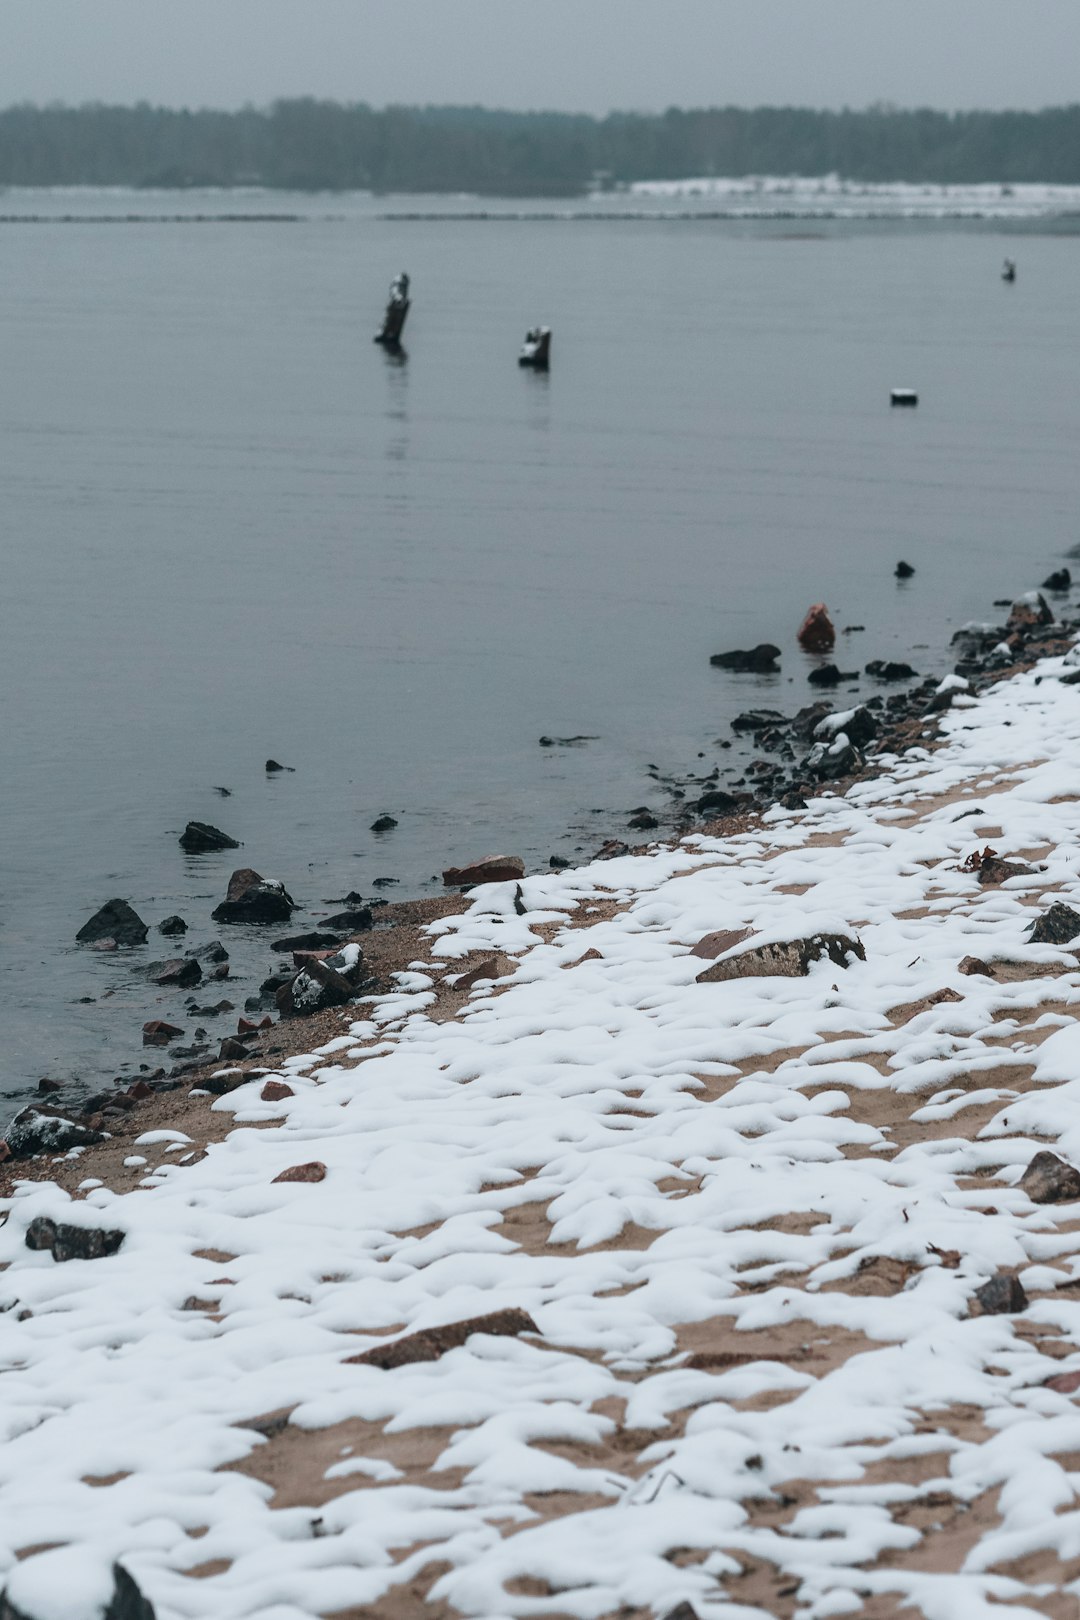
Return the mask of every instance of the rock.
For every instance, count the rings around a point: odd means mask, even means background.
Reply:
[[[51,1252],[55,1261],[62,1262],[74,1259],[95,1259],[115,1254],[124,1242],[125,1232],[59,1223],[45,1217],[38,1217],[29,1224],[25,1236],[26,1247],[32,1250]]]
[[[804,650],[812,652],[825,652],[835,645],[836,633],[825,603],[816,603],[809,608],[802,624],[797,633],[797,640]]]
[[[751,937],[752,931],[748,928],[734,930],[723,930],[710,933],[703,937],[691,950],[691,955],[709,961],[715,960],[719,956]]]
[[[293,1088],[283,1081],[267,1080],[260,1093],[260,1099],[265,1102],[279,1102],[295,1095]]]
[[[766,944],[716,962],[697,976],[697,983],[717,983],[745,977],[794,977],[807,975],[813,962],[826,958],[839,968],[848,968],[850,954],[865,962],[865,952],[860,940],[849,936],[833,934],[821,934],[798,940]]]
[[[13,1158],[27,1158],[42,1153],[64,1153],[73,1148],[93,1145],[104,1140],[102,1133],[81,1124],[52,1108],[31,1104],[19,1112],[7,1127],[5,1138]]]
[[[186,957],[150,964],[147,975],[153,983],[163,987],[188,988],[200,983],[203,977],[201,965],[195,957]]]
[[[792,732],[797,739],[809,742],[814,735],[818,725],[823,718],[832,712],[832,705],[826,701],[820,700],[799,710],[794,717],[791,723]]]
[[[751,650],[735,650],[711,656],[710,661],[711,666],[723,668],[738,672],[775,672],[776,663],[780,656],[780,649],[772,644],[760,644]]]
[[[438,1360],[450,1350],[464,1345],[473,1334],[480,1333],[495,1336],[517,1336],[523,1333],[539,1334],[539,1330],[531,1316],[522,1309],[511,1308],[459,1322],[419,1331],[384,1344],[379,1344],[364,1352],[346,1359],[346,1364],[367,1365],[389,1370],[405,1365]]]
[[[239,1037],[249,1036],[273,1027],[273,1020],[269,1015],[265,1015],[262,1019],[257,1022],[248,1019],[242,1016],[238,1019],[238,1026],[237,1033]]]
[[[1080,1198],[1080,1172],[1052,1152],[1043,1150],[1036,1154],[1030,1162],[1018,1184],[1034,1203],[1074,1202]]]
[[[1057,593],[1067,592],[1071,586],[1071,574],[1068,568],[1062,568],[1051,573],[1042,583],[1042,589]]]
[[[694,807],[699,814],[709,814],[715,817],[735,814],[746,806],[748,800],[746,795],[737,795],[723,789],[710,789],[701,795]]]
[[[1027,630],[1053,622],[1054,614],[1039,591],[1031,591],[1014,601],[1010,609],[1006,625],[1008,631]]]
[[[553,871],[560,871],[568,869],[571,865],[570,860],[558,855],[552,855],[549,859],[549,869]]]
[[[265,763],[265,769],[266,773],[293,772],[295,768],[286,766],[278,762],[272,758],[268,758]]]
[[[9,1574],[6,1589],[0,1599],[0,1620],[54,1620],[57,1614],[56,1593],[64,1594],[63,1612],[84,1620],[155,1620],[155,1610],[123,1566],[114,1563],[109,1574],[80,1548],[66,1546],[39,1553],[15,1565]]]
[[[992,969],[984,960],[969,956],[965,956],[958,965],[958,972],[967,976],[984,976],[990,978],[995,978]]]
[[[361,986],[363,975],[363,957],[359,947],[352,945],[322,960],[321,954],[304,954],[302,971],[276,991],[276,1003],[283,1018],[302,1016],[331,1007],[344,1005],[354,997]]]
[[[1060,677],[1060,685],[1073,686],[1080,684],[1080,668]]]
[[[1028,1305],[1028,1298],[1018,1278],[1004,1273],[998,1273],[977,1290],[969,1305],[969,1314],[973,1316],[988,1314],[1010,1314],[1024,1311]]]
[[[904,662],[881,660],[873,660],[865,665],[865,673],[869,674],[875,678],[885,682],[913,679],[917,678],[917,672],[908,664]]]
[[[370,829],[372,832],[381,834],[392,830],[398,826],[397,820],[388,814],[382,814],[372,823]]]
[[[289,921],[296,905],[281,883],[264,879],[252,869],[237,869],[230,879],[226,899],[212,913],[213,920],[223,923],[266,924]]]
[[[734,718],[731,723],[732,729],[738,733],[748,732],[755,733],[771,728],[788,724],[786,718],[780,711],[764,708],[756,708],[745,711]]]
[[[183,1036],[185,1031],[162,1020],[151,1020],[143,1025],[142,1032],[143,1046],[167,1046],[170,1042]]]
[[[902,560],[898,562],[894,571],[895,577],[899,579],[907,579],[913,576],[915,572],[914,567],[905,561]]]
[[[525,876],[525,864],[518,856],[488,855],[462,868],[449,868],[442,873],[443,885],[449,887],[462,887],[491,882],[517,881]]]
[[[53,1080],[50,1078],[44,1077],[38,1080],[37,1091],[41,1096],[59,1093],[64,1089],[62,1083]]]
[[[272,950],[284,953],[329,949],[336,949],[342,942],[339,934],[319,930],[275,940],[271,944]]]
[[[399,878],[382,876],[372,880],[373,886],[377,888],[383,888],[398,885],[400,881]]]
[[[205,1080],[200,1080],[196,1090],[209,1092],[212,1097],[227,1097],[231,1091],[235,1091],[246,1082],[247,1076],[242,1069],[220,1069],[217,1074],[208,1075]],[[243,1041],[230,1035],[221,1044],[221,1050],[218,1056],[218,1062],[231,1063],[252,1056]]]
[[[164,936],[171,937],[186,933],[188,926],[185,920],[178,915],[171,915],[158,924],[158,932]]]
[[[1080,1368],[1073,1371],[1051,1376],[1044,1381],[1043,1387],[1060,1393],[1067,1394],[1075,1393],[1080,1387]]]
[[[327,1173],[326,1166],[318,1161],[313,1161],[291,1167],[283,1171],[273,1178],[273,1183],[319,1183],[325,1180]]]
[[[185,956],[193,957],[202,964],[219,965],[229,960],[229,952],[220,941],[214,940],[208,943],[185,952]]]
[[[698,1614],[689,1602],[684,1601],[680,1603],[663,1617],[663,1620],[699,1620]]]
[[[154,1095],[154,1088],[148,1081],[140,1079],[132,1084],[128,1089],[128,1095],[136,1102],[147,1100]]]
[[[599,849],[594,857],[595,860],[610,860],[620,858],[630,853],[629,846],[621,840],[613,839],[605,842]]]
[[[561,737],[541,736],[539,740],[539,747],[571,747],[578,746],[593,740],[599,740],[597,736],[592,734],[580,734],[568,737]]]
[[[636,811],[630,818],[627,824],[630,829],[637,830],[652,830],[659,827],[659,821],[648,809]]]
[[[497,959],[491,958],[483,961],[460,975],[456,978],[452,988],[457,992],[468,992],[481,980],[499,978],[500,971]]]
[[[878,722],[871,710],[863,704],[853,709],[824,716],[815,728],[814,736],[821,739],[833,738],[841,734],[846,735],[850,744],[860,749],[877,737],[879,730]]]
[[[238,842],[214,826],[196,821],[189,821],[179,839],[180,846],[190,853],[204,853],[239,848]]]
[[[119,945],[132,946],[144,943],[150,930],[128,903],[122,899],[117,898],[109,901],[78,931],[76,938],[77,942],[88,943],[110,939]]]
[[[1064,903],[1054,902],[1044,915],[1035,921],[1030,929],[1029,936],[1031,943],[1064,944],[1071,942],[1080,932],[1080,914]]]
[[[843,672],[833,662],[815,668],[808,673],[808,682],[813,685],[825,687],[833,687],[844,681],[854,680],[858,678],[858,671]]]
[[[835,780],[852,774],[860,769],[863,763],[862,757],[842,731],[832,742],[818,742],[804,760],[804,769],[818,780]]]
[[[326,926],[349,933],[359,932],[369,930],[373,924],[372,912],[369,908],[365,907],[346,910],[324,919]]]
[[[218,1060],[224,1062],[232,1062],[241,1061],[251,1056],[245,1043],[247,1037],[229,1036],[222,1039],[219,1046]],[[215,1090],[214,1086],[208,1081],[204,1089]],[[216,1094],[221,1094],[219,1090]]]
[[[1017,877],[1037,875],[1037,868],[1022,862],[1011,862],[1000,858],[995,855],[991,855],[982,859],[978,872],[978,882],[984,886],[995,886]]]

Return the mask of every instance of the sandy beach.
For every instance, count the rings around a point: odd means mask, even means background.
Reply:
[[[492,885],[421,905],[363,943],[385,992],[273,1029],[243,1064],[219,1065],[107,1122],[104,1144],[1,1167],[0,1354],[8,1396],[0,1475],[0,1571],[21,1603],[119,1560],[162,1619],[327,1616],[628,1619],[866,1614],[1077,1616],[1080,1569],[1080,1350],[1080,1138],[1076,1129],[1080,936],[1037,944],[1030,929],[1054,905],[1079,905],[1080,693],[1060,679],[1078,666],[1063,642],[1054,655],[935,716],[934,735],[811,797],[627,856],[522,881]],[[51,1226],[117,1234],[116,1252],[67,1261],[26,1243]],[[793,977],[762,972],[773,945],[830,938],[848,943]],[[1028,1174],[1040,1152],[1063,1161],[1047,1178]]]

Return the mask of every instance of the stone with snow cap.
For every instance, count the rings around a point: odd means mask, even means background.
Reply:
[[[0,1620],[155,1620],[155,1610],[123,1565],[111,1563],[90,1548],[67,1546],[44,1551],[17,1564],[10,1574],[0,1601]]]
[[[524,861],[517,856],[499,855],[487,855],[461,868],[444,869],[442,880],[445,887],[462,887],[492,882],[516,881],[522,879],[525,873]]]
[[[226,898],[212,913],[213,920],[222,923],[240,923],[261,924],[288,922],[296,905],[280,881],[265,879],[252,868],[234,870],[229,883]]]
[[[859,939],[842,934],[822,933],[798,940],[764,944],[715,962],[697,976],[697,983],[714,983],[753,977],[798,977],[807,975],[815,962],[825,959],[842,968],[848,967],[850,956],[865,962],[865,951]]]
[[[1019,597],[1011,606],[1006,628],[1010,631],[1030,629],[1053,622],[1054,614],[1040,591],[1032,590]]]

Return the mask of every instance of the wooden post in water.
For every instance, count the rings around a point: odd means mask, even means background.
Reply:
[[[402,270],[391,283],[382,329],[376,335],[374,341],[382,345],[389,350],[398,350],[401,346],[401,336],[410,306],[409,291],[410,279],[407,273]]]

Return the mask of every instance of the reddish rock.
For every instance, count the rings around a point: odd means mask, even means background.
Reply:
[[[749,938],[752,932],[748,927],[737,930],[721,930],[707,934],[692,948],[691,955],[710,962]]]
[[[252,1034],[273,1027],[273,1019],[267,1014],[260,1021],[255,1022],[243,1017],[238,1018],[238,1035],[242,1036]]]
[[[1076,1392],[1080,1387],[1080,1369],[1069,1372],[1055,1375],[1045,1380],[1043,1386],[1060,1393],[1069,1394]]]
[[[318,1183],[323,1181],[327,1174],[326,1166],[317,1160],[288,1168],[274,1178],[274,1183],[296,1182],[303,1183]]]
[[[958,964],[958,971],[962,974],[970,976],[980,975],[990,978],[994,977],[992,970],[986,962],[972,956],[967,956]]]
[[[219,1052],[219,1059],[223,1061],[233,1061],[246,1059],[251,1055],[241,1037],[224,1037],[221,1042]]]
[[[1009,631],[1024,630],[1053,622],[1054,615],[1042,594],[1037,591],[1030,591],[1018,599],[1012,604],[1006,626]]]
[[[233,872],[228,885],[226,899],[211,914],[217,922],[265,924],[289,921],[295,904],[281,883],[265,879],[253,869],[243,868]]]
[[[497,960],[493,958],[484,961],[459,976],[452,988],[456,991],[470,991],[481,979],[493,979],[499,976],[499,968]]]
[[[865,962],[865,949],[857,938],[843,935],[821,934],[799,940],[766,944],[718,961],[698,974],[696,982],[707,984],[748,977],[789,977],[806,976],[815,961],[826,959],[841,968],[848,968],[850,956]]]
[[[538,1334],[540,1330],[527,1312],[518,1308],[510,1308],[482,1316],[413,1333],[346,1359],[348,1364],[367,1365],[389,1370],[407,1364],[437,1360],[450,1350],[464,1344],[471,1335],[481,1333],[496,1336],[516,1336],[525,1332]]]
[[[266,1102],[279,1102],[295,1095],[293,1089],[285,1082],[273,1080],[268,1080],[261,1089],[260,1098]]]
[[[188,988],[199,984],[202,979],[202,969],[197,959],[185,957],[151,965],[149,976],[152,982],[162,987],[181,988]]]
[[[147,1081],[139,1079],[128,1088],[127,1094],[135,1101],[144,1101],[155,1095],[153,1088]]]
[[[1021,1179],[1019,1185],[1035,1203],[1072,1202],[1080,1199],[1080,1171],[1050,1151],[1044,1150],[1036,1154],[1030,1162]]]
[[[142,1031],[143,1046],[167,1046],[172,1040],[182,1037],[184,1033],[182,1028],[174,1026],[163,1020],[152,1020],[144,1024]]]
[[[63,1090],[62,1084],[49,1078],[42,1077],[38,1082],[37,1091],[39,1095],[55,1094]]]
[[[960,1002],[964,998],[950,987],[945,987],[927,996],[926,1001],[927,1007],[948,1003]]]
[[[225,1096],[247,1082],[248,1076],[244,1071],[232,1070],[212,1075],[203,1080],[193,1089],[197,1091],[204,1091],[216,1096]],[[249,1055],[241,1049],[241,1056]]]
[[[6,1140],[0,1140],[0,1164],[12,1157],[12,1152]]]
[[[829,650],[835,645],[836,633],[825,603],[816,603],[810,607],[797,634],[797,639],[804,650],[812,652],[824,652]]]
[[[1024,1311],[1029,1304],[1028,1296],[1018,1278],[1005,1273],[998,1273],[978,1289],[969,1303],[969,1314],[973,1316],[988,1314],[1011,1314]]]
[[[493,882],[517,881],[523,878],[525,873],[524,863],[519,857],[503,855],[488,855],[462,868],[449,868],[442,873],[444,887],[461,887]]]

